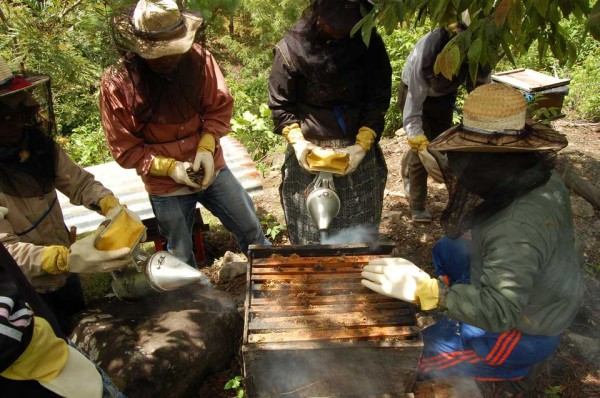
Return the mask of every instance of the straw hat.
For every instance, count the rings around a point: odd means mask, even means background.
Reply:
[[[568,142],[565,136],[546,126],[526,119],[527,104],[523,96],[518,90],[502,84],[489,84],[478,87],[466,97],[463,109],[463,122],[447,130],[431,142],[427,149],[439,151],[486,152],[518,152],[551,150],[557,151],[567,146]]]
[[[46,75],[36,75],[30,74],[23,76],[16,76],[10,71],[10,67],[4,59],[0,57],[0,101],[5,105],[10,105],[18,101],[21,96],[12,95],[42,83],[48,82],[51,79]]]
[[[179,9],[177,3],[171,0],[140,0],[133,9],[129,8],[124,14],[116,15],[113,20],[117,40],[125,49],[133,52],[146,59],[154,59],[166,56],[186,53],[193,45],[196,33],[202,23],[201,16],[190,11],[183,11]]]

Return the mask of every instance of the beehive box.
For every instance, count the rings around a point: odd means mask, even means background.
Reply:
[[[393,245],[370,246],[366,245],[321,245],[317,246],[285,246],[279,247],[253,246],[250,251],[250,262],[245,310],[245,323],[242,351],[248,396],[252,398],[279,397],[410,397],[422,349],[422,342],[412,305],[373,292],[360,284],[361,269],[370,259],[390,255]]]
[[[523,68],[502,72],[492,75],[492,80],[501,83],[506,84],[520,90],[526,97],[529,101],[533,101],[533,105],[528,108],[528,116],[533,117],[537,111],[544,109],[554,109],[556,113],[553,118],[554,119],[565,116],[562,112],[564,100],[569,91],[568,85],[570,81],[569,79],[561,79],[530,69]]]

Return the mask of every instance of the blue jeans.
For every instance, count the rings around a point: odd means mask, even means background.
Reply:
[[[234,234],[238,244],[243,252],[247,253],[249,244],[270,245],[263,232],[251,198],[228,168],[223,168],[219,173],[214,182],[206,190],[191,194],[176,196],[164,196],[150,195],[151,204],[158,223],[159,232],[168,242],[168,251],[192,266],[196,266],[193,250],[193,233],[194,215],[197,203],[199,203],[219,219],[225,228]]]
[[[554,352],[559,342],[559,336],[528,335],[514,329],[501,333],[492,333],[466,323],[442,317],[441,321],[422,330],[424,349],[419,368],[419,374],[423,377],[433,378],[437,377],[466,376],[482,381],[490,381],[519,380],[527,374],[531,366],[545,359]],[[433,247],[433,261],[436,273],[450,285],[470,283],[470,241],[463,238],[453,239],[443,237]]]

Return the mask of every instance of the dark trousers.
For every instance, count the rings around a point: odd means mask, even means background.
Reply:
[[[423,104],[422,115],[422,126],[425,134],[429,141],[433,140],[443,132],[452,126],[453,109],[456,98],[456,92],[438,97],[427,97]],[[410,182],[409,199],[410,210],[424,210],[427,196],[427,173],[416,152],[409,150],[405,154],[402,160],[402,178],[408,178]],[[398,92],[398,104],[401,110],[404,108],[408,91],[408,86],[401,82]]]
[[[81,311],[85,308],[85,303],[81,284],[79,278],[76,274],[71,274],[67,279],[66,284],[61,288],[56,291],[48,293],[40,294],[41,297],[57,318],[60,327],[63,333],[68,336],[73,330],[75,326],[72,320],[72,316]]]

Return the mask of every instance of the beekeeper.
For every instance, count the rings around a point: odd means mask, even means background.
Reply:
[[[25,397],[48,398],[60,396],[70,398],[124,398],[114,386],[106,374],[69,342],[59,326],[58,321],[39,295],[35,291],[14,260],[4,247],[0,246],[0,393],[4,397]]]
[[[311,2],[299,20],[275,46],[273,63],[269,79],[269,103],[275,127],[275,133],[283,135],[289,143],[282,168],[282,182],[280,186],[280,196],[291,244],[320,243],[319,228],[306,209],[305,191],[321,170],[334,174],[333,182],[341,203],[341,209],[329,226],[330,234],[352,227],[363,227],[365,234],[376,240],[381,216],[387,172],[386,163],[378,143],[384,128],[384,118],[391,96],[391,66],[384,44],[380,36],[373,30],[368,47],[364,42],[360,33],[351,36],[352,29],[363,17],[360,9],[369,10],[374,6],[365,0],[316,0]]]
[[[198,202],[219,219],[225,228],[234,234],[240,248],[246,254],[250,244],[270,244],[265,238],[251,198],[227,166],[219,139],[229,133],[233,102],[225,80],[212,54],[203,46],[196,42],[197,33],[202,24],[201,16],[189,10],[179,8],[177,2],[170,0],[152,1],[140,0],[136,4],[115,11],[112,21],[115,43],[123,56],[116,65],[110,66],[104,73],[101,84],[100,107],[104,131],[109,148],[116,162],[125,168],[134,168],[141,177],[148,193],[161,235],[167,239],[169,251],[190,265],[196,266],[193,250],[193,230],[195,210]]]
[[[529,369],[555,352],[561,334],[575,317],[582,298],[582,283],[574,246],[574,233],[569,194],[559,175],[553,171],[555,153],[567,145],[566,137],[543,125],[526,123],[526,101],[518,90],[499,84],[478,87],[465,99],[462,123],[449,129],[430,143],[429,150],[446,152],[451,172],[447,177],[449,201],[442,217],[442,225],[446,235],[433,248],[433,262],[438,278],[433,278],[405,258],[390,258],[371,261],[363,270],[363,284],[376,292],[416,304],[424,311],[438,311],[444,318],[423,330],[424,352],[418,369],[423,377],[465,376],[484,381],[506,381],[499,386],[509,392],[522,392],[530,389],[536,372]]]
[[[57,190],[67,196],[74,205],[82,205],[111,219],[123,209],[117,198],[90,174],[72,161],[61,147],[55,143],[50,134],[51,124],[47,123],[48,109],[39,105],[48,101],[49,91],[49,77],[44,75],[14,76],[5,61],[0,59],[0,214],[0,241],[14,258],[27,278],[56,315],[63,332],[69,333],[72,327],[68,324],[69,317],[84,308],[84,299],[78,273],[102,272],[120,268],[129,263],[132,259],[129,247],[111,251],[98,251],[93,244],[104,228],[99,228],[95,233],[73,243],[65,224],[62,211],[58,201]]]
[[[405,192],[408,196],[412,221],[418,222],[431,222],[432,218],[431,213],[426,208],[428,174],[437,179],[441,178],[441,172],[427,151],[427,146],[430,141],[452,126],[453,114],[459,87],[465,84],[468,92],[478,84],[490,81],[489,68],[479,68],[478,82],[472,82],[469,76],[469,64],[467,59],[462,63],[456,75],[450,81],[440,73],[434,73],[434,65],[438,56],[449,42],[459,33],[467,29],[470,22],[470,15],[465,10],[458,22],[445,27],[439,27],[421,37],[409,55],[403,70],[398,91],[398,105],[403,115],[403,128],[406,132],[409,148],[402,160],[402,175]]]

